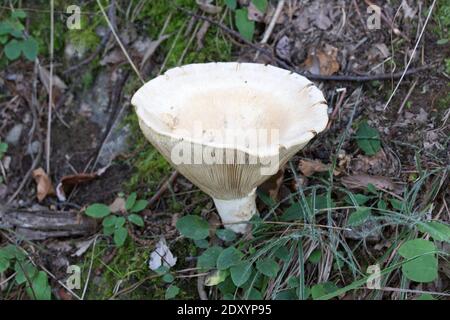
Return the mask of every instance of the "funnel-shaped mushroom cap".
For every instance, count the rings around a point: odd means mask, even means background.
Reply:
[[[277,171],[279,167],[303,147],[319,132],[325,129],[328,119],[326,102],[322,93],[305,77],[273,66],[248,63],[209,63],[187,65],[169,70],[164,74],[150,81],[137,91],[131,101],[135,107],[141,128],[146,137],[180,172],[204,191],[216,199],[228,200],[246,197],[260,184]]]

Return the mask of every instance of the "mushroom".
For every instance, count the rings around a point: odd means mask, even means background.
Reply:
[[[245,233],[248,228],[248,222],[257,212],[255,201],[255,189],[272,175],[318,133],[325,129],[328,121],[326,101],[321,91],[305,77],[274,66],[250,63],[219,62],[219,63],[192,64],[172,69],[148,82],[135,93],[131,102],[135,107],[142,133],[178,171],[213,198],[215,205],[225,227],[239,233]]]

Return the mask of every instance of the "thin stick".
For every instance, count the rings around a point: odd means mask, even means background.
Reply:
[[[148,204],[149,206],[155,203],[176,179],[178,176],[178,171],[174,170],[171,175],[168,179],[168,180],[164,182],[160,189],[155,193],[149,201]]]
[[[140,74],[137,68],[131,59],[129,55],[116,32],[101,3],[100,0],[96,0],[97,3],[114,37],[119,45],[121,49],[131,66],[134,71],[142,83],[145,84],[144,80]]]
[[[404,107],[409,99],[409,98],[413,91],[418,81],[416,79],[413,84],[408,91],[408,92],[403,101],[397,113],[398,114],[399,114],[403,111]]]
[[[54,43],[54,0],[51,0],[50,5],[51,9],[50,16],[50,26],[51,30],[50,35],[50,58],[49,81],[49,86],[48,109],[47,130],[46,145],[46,172],[50,177],[50,164],[51,142],[51,128],[52,118],[53,96],[53,65]]]
[[[207,21],[229,34],[238,39],[243,43],[249,46],[263,54],[283,68],[304,76],[311,80],[324,81],[341,81],[364,82],[378,80],[392,80],[411,75],[428,69],[432,67],[431,65],[422,66],[418,68],[414,68],[395,73],[374,75],[359,76],[353,75],[327,75],[313,74],[297,70],[296,68],[289,65],[281,59],[276,57],[268,50],[242,37],[237,31],[233,30],[222,24],[206,16],[202,16],[181,7],[175,7],[191,16]]]
[[[276,10],[272,18],[268,27],[265,31],[263,38],[260,43],[262,44],[266,44],[270,37],[273,31],[277,21],[281,13],[285,3],[285,0],[280,0],[277,5]],[[260,51],[257,51],[257,52],[254,59],[255,61],[259,56]]]
[[[399,87],[408,70],[411,63],[414,57],[425,30],[432,13],[435,5],[436,4],[436,0],[434,0],[429,10],[429,12],[422,29],[418,39],[416,43],[410,58],[402,75],[393,92],[384,107],[384,111],[387,108]]]

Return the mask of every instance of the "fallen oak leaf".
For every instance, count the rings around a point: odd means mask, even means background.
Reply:
[[[359,174],[355,175],[347,176],[341,179],[342,184],[346,187],[350,189],[366,189],[369,184],[373,185],[378,189],[391,191],[398,192],[398,188],[394,182],[390,178],[383,176],[374,176],[363,174]]]
[[[47,93],[49,92],[50,72],[45,68],[41,66],[39,66],[39,78],[42,83],[46,89]],[[67,89],[67,85],[56,75],[53,75],[52,80],[52,85],[57,88],[63,91]]]
[[[50,179],[46,173],[42,168],[37,168],[39,169],[35,169],[32,173],[33,178],[35,181],[37,185],[37,198],[40,203],[43,200],[48,196],[54,195],[56,193],[55,192],[54,188]]]
[[[91,173],[80,173],[72,175],[69,175],[62,177],[56,188],[56,195],[60,201],[66,201],[66,193],[70,191],[73,187],[79,184],[84,183],[91,181],[100,176],[105,172],[108,167],[109,166],[102,168],[95,172]]]
[[[330,165],[323,164],[321,161],[317,160],[300,160],[299,166],[298,166],[300,171],[301,171],[304,176],[309,177],[313,175],[314,173],[319,172],[327,172],[331,168]],[[333,174],[338,176],[340,172],[338,170],[334,170]]]
[[[160,46],[162,42],[170,37],[170,35],[162,35],[161,37],[156,40],[152,41],[146,50],[144,54],[140,65],[140,69],[142,69],[145,64],[151,57],[159,46]]]

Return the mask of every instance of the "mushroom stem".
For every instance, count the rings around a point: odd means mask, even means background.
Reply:
[[[250,220],[253,216],[258,213],[255,202],[256,194],[256,188],[245,197],[236,199],[229,200],[225,200],[213,198],[215,205],[223,223],[226,228],[231,230],[237,233],[245,233],[249,228],[249,224],[245,223],[238,223],[241,222],[246,222]]]

